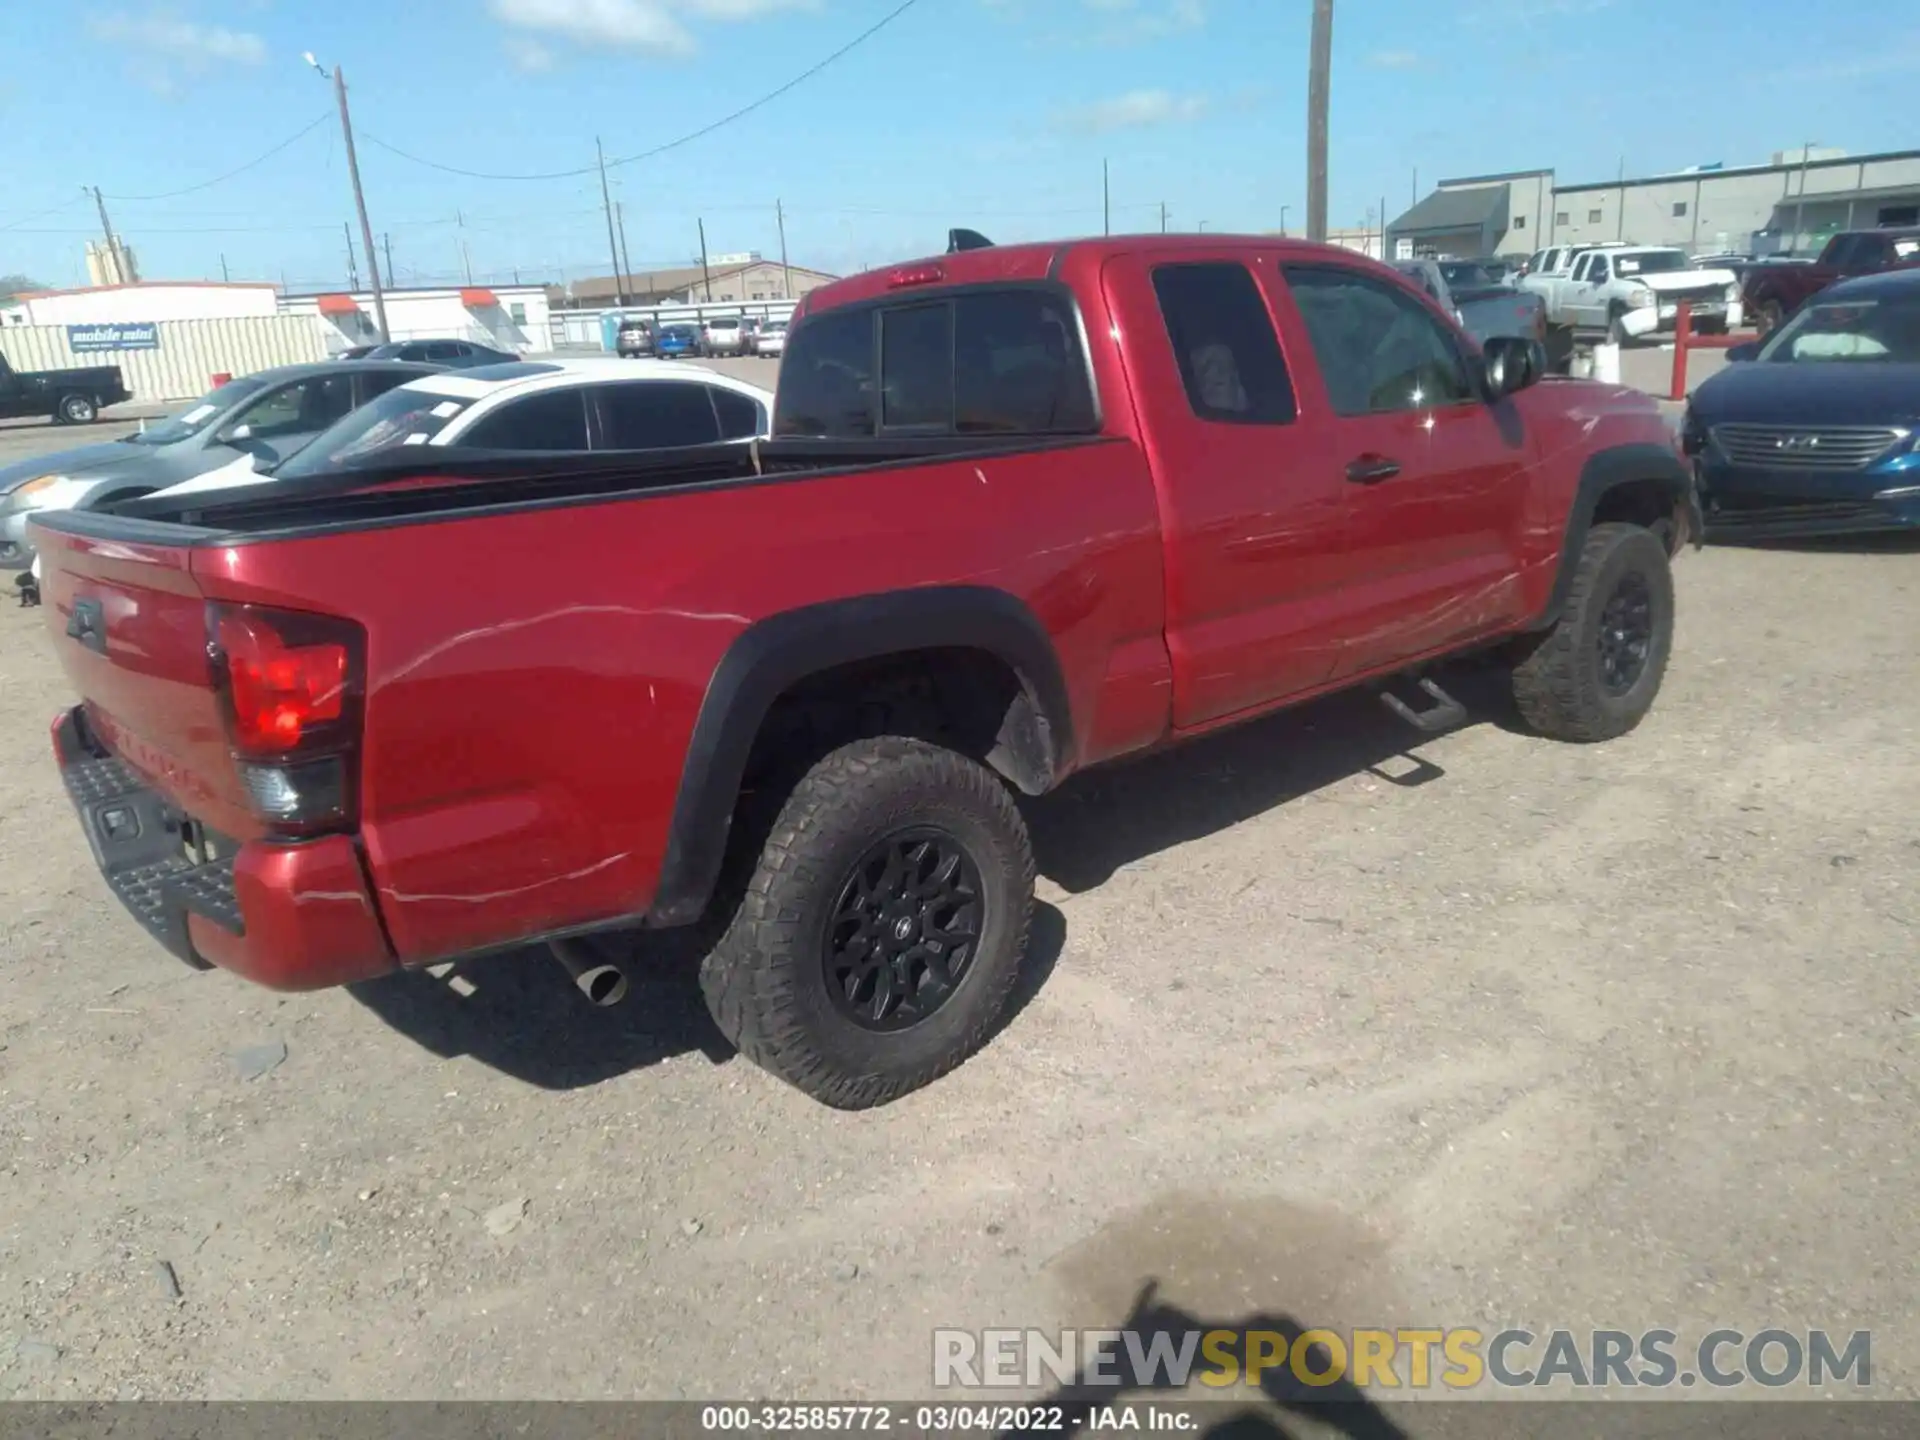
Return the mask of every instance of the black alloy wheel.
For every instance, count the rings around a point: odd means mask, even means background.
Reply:
[[[1652,594],[1644,576],[1631,570],[1625,574],[1603,607],[1596,639],[1603,690],[1617,698],[1631,690],[1645,670],[1653,643],[1654,627]]]
[[[955,837],[934,828],[918,827],[877,841],[858,859],[842,887],[828,923],[824,947],[825,983],[836,1010],[861,1028],[882,1033],[908,1029],[935,1014],[966,981],[984,923],[982,885],[977,864]]]

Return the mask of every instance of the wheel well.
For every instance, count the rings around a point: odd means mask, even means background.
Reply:
[[[1037,795],[1052,785],[1054,765],[1046,723],[1026,682],[1007,661],[986,649],[951,647],[896,653],[834,666],[796,681],[776,698],[759,727],[745,770],[745,789],[794,778],[827,752],[853,740],[888,734],[909,736],[938,744],[990,766],[1023,792]]]
[[[1592,524],[1625,523],[1656,530],[1662,522],[1671,524],[1676,504],[1670,485],[1657,480],[1624,481],[1610,487],[1599,497],[1592,518]]]

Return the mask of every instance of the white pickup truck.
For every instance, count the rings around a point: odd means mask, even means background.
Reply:
[[[1691,302],[1694,328],[1706,333],[1722,333],[1742,323],[1738,277],[1730,270],[1696,268],[1682,249],[1611,244],[1592,247],[1565,247],[1541,253],[1539,263],[1518,284],[1544,299],[1549,324],[1580,330],[1605,330],[1611,342],[1622,343],[1675,330],[1679,301]]]

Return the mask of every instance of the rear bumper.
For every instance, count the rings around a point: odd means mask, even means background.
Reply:
[[[197,969],[218,966],[277,990],[311,990],[372,978],[396,968],[353,841],[341,835],[294,844],[227,841],[204,830],[96,739],[78,708],[60,714],[52,729],[56,759],[98,867],[115,896],[168,952]]]

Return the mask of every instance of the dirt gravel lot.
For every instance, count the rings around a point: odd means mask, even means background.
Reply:
[[[22,1397],[916,1397],[930,1394],[933,1326],[1112,1325],[1143,1283],[1212,1324],[1270,1315],[1309,1325],[1873,1330],[1873,1394],[1920,1395],[1920,1212],[1914,1197],[1920,850],[1920,550],[1873,546],[1690,553],[1680,565],[1680,639],[1661,704],[1639,733],[1603,748],[1568,748],[1514,734],[1494,703],[1465,731],[1426,741],[1366,701],[1341,700],[1080,782],[1031,808],[1046,897],[1025,1003],[985,1053],[931,1089],[874,1114],[829,1113],[730,1056],[702,1012],[683,957],[654,946],[624,1007],[593,1012],[537,954],[343,992],[285,997],[177,966],[117,909],[94,872],[51,763],[45,723],[69,699],[39,612],[0,609],[0,1119],[0,1394]]]

